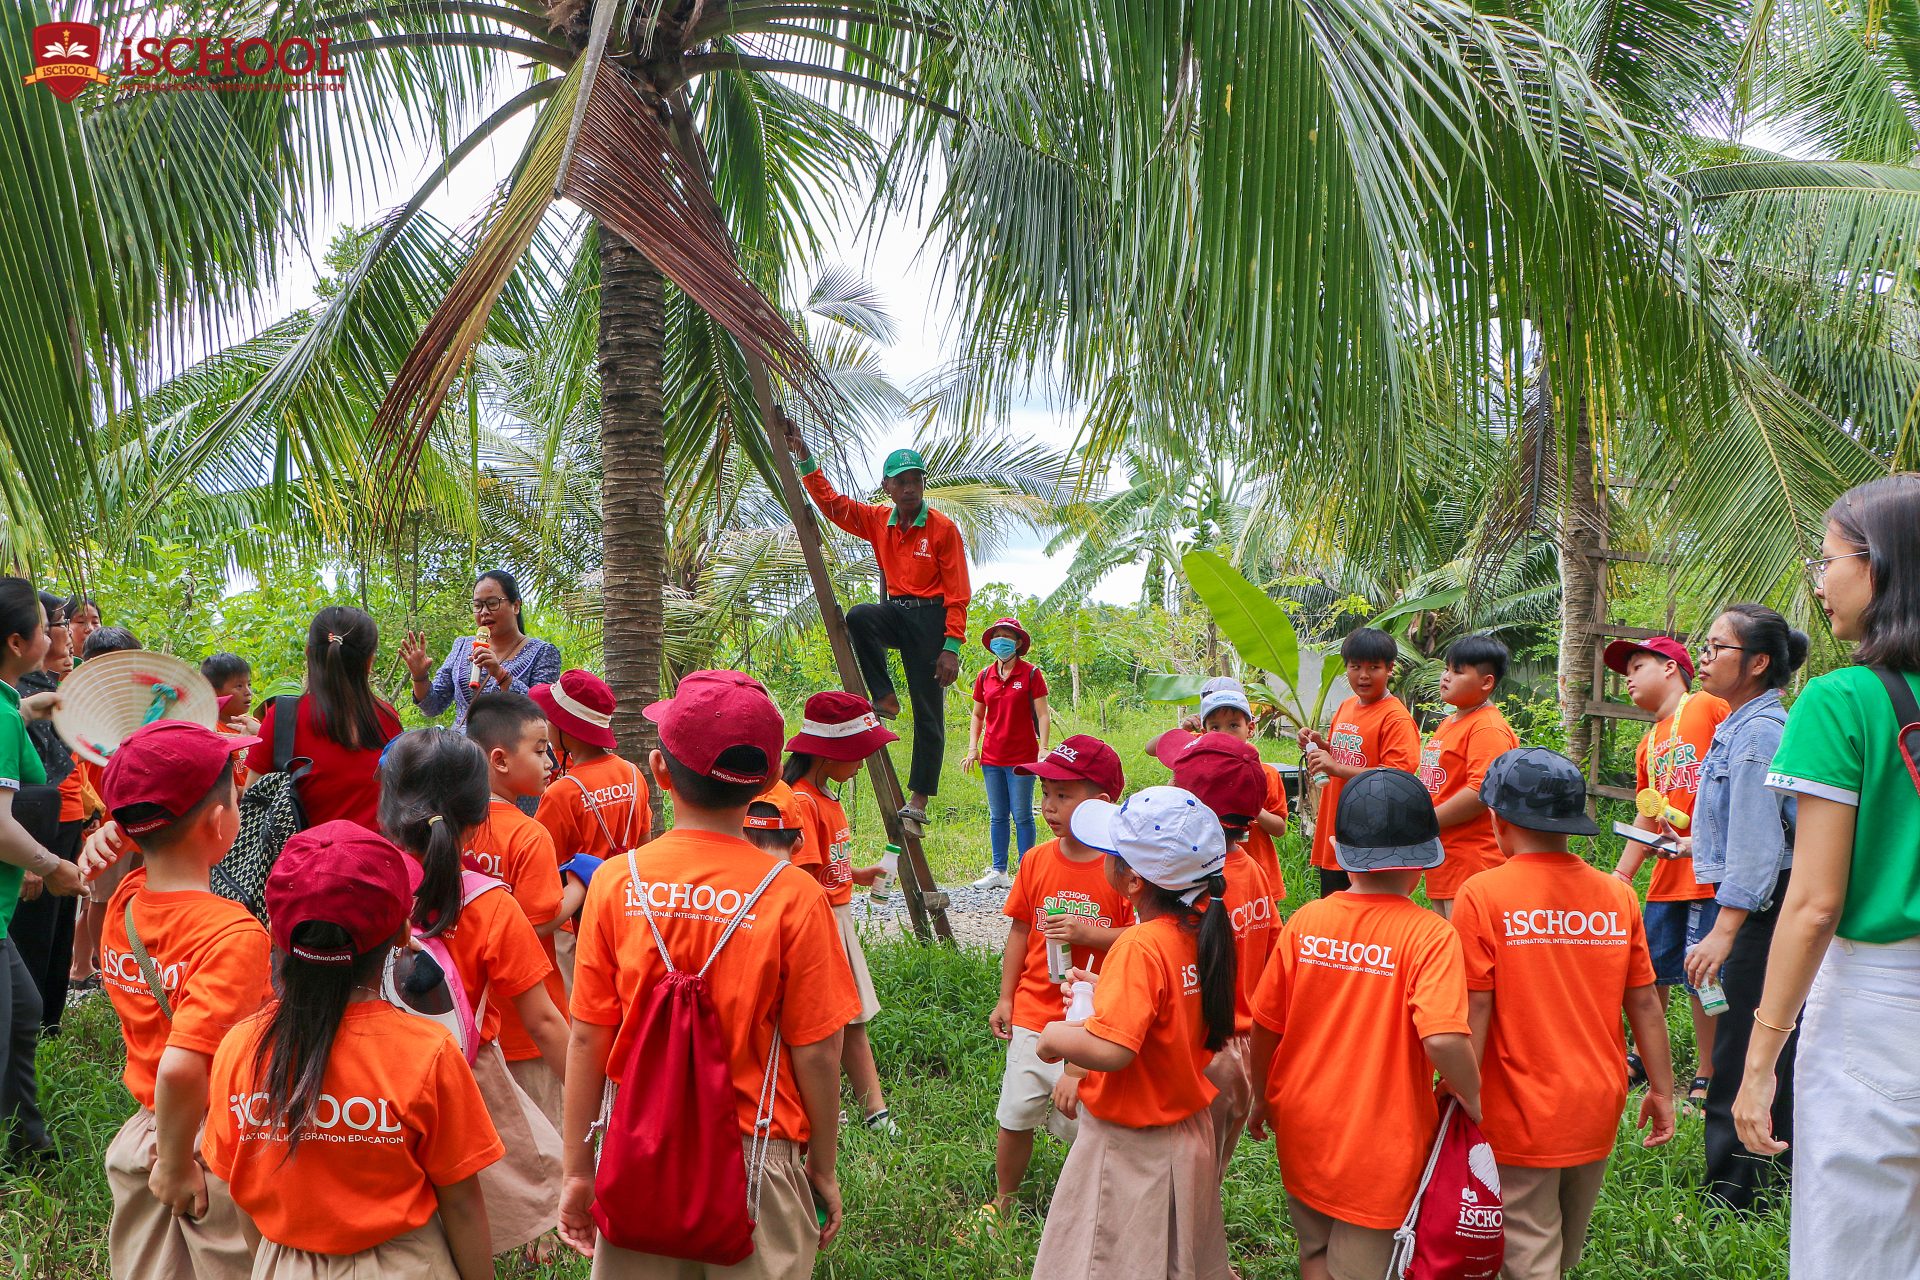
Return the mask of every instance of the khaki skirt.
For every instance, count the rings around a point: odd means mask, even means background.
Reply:
[[[244,1280],[253,1269],[256,1236],[250,1222],[233,1203],[227,1183],[207,1171],[208,1209],[199,1219],[177,1217],[149,1191],[149,1179],[156,1153],[156,1118],[153,1112],[141,1107],[126,1121],[105,1152],[105,1170],[114,1205],[108,1233],[109,1273],[117,1280],[146,1276],[181,1276],[217,1280]]]
[[[346,1255],[330,1255],[299,1250],[262,1240],[251,1280],[460,1280],[442,1224],[436,1215],[421,1227],[368,1250]]]
[[[531,1242],[556,1226],[562,1167],[562,1139],[534,1101],[515,1082],[496,1043],[484,1044],[473,1066],[474,1077],[506,1152],[502,1159],[480,1171],[478,1179],[485,1198],[494,1255],[504,1253]]]
[[[854,920],[852,906],[848,904],[832,907],[860,999],[860,1011],[854,1022],[861,1025],[870,1022],[881,1009]]]
[[[1211,1115],[1205,1110],[1173,1125],[1134,1129],[1105,1122],[1083,1109],[1076,1138],[1063,1167],[1049,1211],[1033,1272],[1034,1280],[1227,1280],[1229,1272]]]
[[[1214,1128],[1215,1151],[1220,1178],[1224,1180],[1226,1169],[1244,1131],[1252,1102],[1252,1086],[1249,1068],[1250,1035],[1234,1035],[1212,1059],[1203,1073],[1219,1092],[1210,1107]]]

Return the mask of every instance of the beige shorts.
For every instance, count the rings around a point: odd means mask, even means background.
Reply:
[[[125,1122],[105,1153],[104,1164],[113,1202],[107,1245],[113,1280],[144,1280],[149,1277],[195,1277],[201,1280],[245,1280],[253,1271],[256,1233],[232,1201],[226,1182],[207,1173],[208,1210],[200,1219],[177,1217],[149,1191],[148,1180],[155,1159],[155,1114],[141,1107]]]
[[[1045,1063],[1037,1055],[1038,1032],[1014,1025],[1008,1051],[995,1119],[1001,1129],[1017,1132],[1029,1132],[1044,1127],[1063,1142],[1072,1143],[1078,1128],[1076,1121],[1060,1113],[1052,1104],[1052,1090],[1064,1072],[1064,1063]]]
[[[1588,1227],[1604,1181],[1606,1159],[1562,1168],[1534,1168],[1502,1164],[1498,1165],[1504,1211],[1506,1249],[1502,1280],[1555,1280],[1578,1264],[1584,1248]]]
[[[1229,1162],[1244,1132],[1252,1101],[1252,1086],[1248,1064],[1251,1035],[1235,1035],[1211,1060],[1204,1073],[1219,1092],[1210,1107],[1214,1127],[1216,1160],[1223,1180]]]
[[[254,1274],[255,1280],[460,1280],[444,1229],[437,1215],[423,1226],[370,1249],[346,1256],[306,1252],[263,1240]]]
[[[623,1250],[601,1238],[595,1246],[590,1275],[595,1280],[803,1280],[811,1275],[818,1250],[819,1229],[800,1146],[777,1138],[769,1144],[754,1236],[754,1250],[745,1261],[726,1267]],[[743,1139],[743,1161],[746,1157],[747,1139]]]
[[[1301,1261],[1324,1254],[1332,1280],[1379,1280],[1387,1275],[1392,1263],[1394,1232],[1388,1229],[1366,1228],[1334,1218],[1306,1205],[1290,1193],[1285,1200],[1298,1243]]]
[[[504,1253],[531,1242],[557,1225],[562,1163],[562,1138],[534,1101],[515,1082],[496,1043],[484,1044],[473,1066],[474,1077],[506,1154],[477,1174],[485,1199],[494,1255]]]
[[[572,993],[575,963],[575,955],[577,935],[561,928],[552,935],[554,945],[556,966],[561,974],[565,991],[570,999]],[[562,1013],[568,1013],[569,1009],[563,1009]]]
[[[871,1022],[881,1009],[853,918],[852,906],[848,904],[832,907],[836,919],[860,1000],[860,1012],[854,1020],[855,1025]]]
[[[505,1065],[513,1080],[532,1101],[557,1132],[562,1126],[563,1089],[561,1079],[540,1056],[519,1061],[507,1060]]]
[[[1218,1172],[1215,1163],[1211,1116],[1204,1110],[1173,1125],[1137,1129],[1111,1124],[1083,1112],[1077,1137],[1060,1174],[1032,1272],[1033,1280],[1223,1280],[1229,1273]]]

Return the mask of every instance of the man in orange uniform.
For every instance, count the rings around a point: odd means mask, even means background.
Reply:
[[[1339,869],[1331,846],[1340,793],[1345,782],[1368,767],[1388,767],[1412,772],[1417,768],[1422,748],[1418,728],[1404,704],[1388,690],[1397,662],[1397,643],[1389,633],[1373,628],[1358,628],[1343,639],[1341,650],[1345,676],[1353,693],[1334,712],[1325,737],[1309,727],[1298,734],[1307,773],[1326,778],[1314,827],[1310,859],[1318,874],[1321,898],[1350,887],[1349,875]]]
[[[1732,713],[1728,703],[1710,694],[1691,690],[1694,666],[1684,644],[1662,635],[1641,641],[1619,640],[1609,645],[1603,657],[1609,668],[1627,677],[1629,696],[1635,706],[1657,718],[1636,748],[1636,790],[1657,790],[1667,810],[1662,816],[1636,818],[1634,826],[1668,835],[1686,835],[1698,793],[1700,768],[1719,725]],[[1645,926],[1663,1009],[1675,984],[1684,985],[1688,993],[1699,1063],[1688,1093],[1688,1103],[1703,1108],[1711,1078],[1715,1020],[1705,1013],[1684,969],[1685,953],[1707,936],[1716,922],[1719,908],[1713,885],[1696,881],[1691,857],[1660,855],[1654,863],[1644,908]],[[1613,873],[1631,886],[1648,854],[1649,846],[1629,840]],[[1643,1083],[1646,1073],[1637,1054],[1628,1059],[1631,1082]]]
[[[907,801],[900,814],[909,835],[923,836],[927,801],[937,792],[945,745],[944,693],[959,675],[959,650],[966,636],[966,617],[971,591],[962,539],[952,520],[929,507],[924,500],[926,463],[915,449],[896,449],[884,460],[882,488],[892,505],[860,503],[837,493],[817,465],[799,431],[789,422],[786,437],[807,491],[826,518],[846,532],[872,544],[884,583],[881,601],[854,606],[847,614],[847,627],[875,712],[888,719],[899,715],[900,705],[887,664],[887,650],[899,649],[913,711],[914,735]]]

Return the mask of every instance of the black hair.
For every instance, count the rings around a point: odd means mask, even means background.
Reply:
[[[1144,879],[1147,896],[1160,914],[1174,918],[1184,931],[1197,934],[1198,967],[1203,1016],[1206,1026],[1205,1047],[1217,1052],[1233,1037],[1238,977],[1237,958],[1229,910],[1224,901],[1226,887],[1223,873],[1215,873],[1206,880],[1206,910],[1182,901],[1180,895]],[[1110,854],[1115,860],[1126,866],[1125,860]]]
[[[745,838],[760,847],[783,851],[791,850],[805,836],[801,829],[773,828],[749,828],[744,829]],[[776,804],[763,800],[757,800],[748,805],[747,816],[755,818],[771,818],[777,820],[785,820]]]
[[[252,676],[252,668],[246,659],[229,652],[220,652],[207,657],[200,665],[201,673],[217,690],[227,682],[236,678]]]
[[[262,1080],[270,1113],[282,1124],[288,1157],[311,1124],[338,1029],[357,988],[370,986],[381,970],[389,949],[385,945],[358,955],[347,965],[309,961],[285,952],[277,952],[274,985],[279,999],[272,1007],[255,1049],[255,1076]],[[339,925],[323,921],[308,921],[294,927],[290,937],[295,946],[336,951],[353,945],[350,935]]]
[[[43,621],[40,593],[27,579],[15,577],[0,577],[0,646],[16,635],[31,638]]]
[[[1455,670],[1472,667],[1484,674],[1491,674],[1497,683],[1505,678],[1510,660],[1510,652],[1506,644],[1490,634],[1476,633],[1458,638],[1450,644],[1445,653],[1444,660],[1448,668]]]
[[[66,601],[54,593],[41,589],[38,593],[39,602],[46,613],[48,624],[52,625],[57,616],[64,618],[66,605]]]
[[[380,771],[379,821],[387,836],[420,859],[424,875],[415,897],[412,919],[418,934],[435,937],[456,925],[462,908],[462,851],[467,833],[487,821],[490,795],[485,754],[476,742],[451,730],[431,727],[407,731],[392,742]]]
[[[515,577],[511,572],[503,569],[494,569],[482,573],[475,579],[475,587],[485,581],[491,580],[498,584],[504,598],[510,605],[522,606],[522,596]],[[515,610],[515,625],[521,635],[528,635],[524,615],[524,607]]]
[[[1763,675],[1767,688],[1783,689],[1807,658],[1810,640],[1804,632],[1791,628],[1784,616],[1770,607],[1755,603],[1735,603],[1721,611],[1728,618],[1745,651],[1743,659],[1766,656],[1770,661]]]
[[[1398,660],[1398,646],[1393,636],[1384,630],[1363,626],[1351,632],[1343,639],[1340,650],[1342,662],[1355,663],[1379,662],[1391,665]]]
[[[95,629],[86,639],[81,656],[83,661],[92,659],[108,653],[140,650],[144,647],[129,629],[116,626],[102,626]]]
[[[385,736],[378,716],[378,703],[370,684],[370,665],[378,644],[377,627],[372,617],[358,608],[331,605],[318,611],[310,625],[305,651],[307,667],[306,692],[311,699],[314,728],[347,750],[372,750],[384,746]]]
[[[527,726],[546,722],[545,713],[529,696],[517,691],[493,691],[475,696],[470,706],[465,727],[466,735],[480,745],[485,753],[497,748],[509,749],[517,745]]]
[[[1861,617],[1862,637],[1853,654],[1854,663],[1920,673],[1920,473],[1908,472],[1883,477],[1855,487],[1842,494],[1825,516],[1849,543],[1867,550],[1873,594]]]
[[[230,786],[235,773],[235,758],[229,757],[224,767],[204,795],[184,813],[164,826],[145,832],[138,837],[140,843],[167,846],[187,830],[191,822],[215,803],[234,798]],[[147,804],[124,806],[113,815],[121,827],[136,826],[165,812],[160,806]]]
[[[764,792],[767,782],[735,783],[697,773],[662,746],[662,752],[673,787],[676,804],[683,803],[693,808],[707,810],[724,810],[745,806]],[[743,773],[764,770],[768,762],[756,748],[737,746],[724,751],[715,764],[724,765]]]
[[[64,604],[67,618],[72,619],[81,610],[88,607],[92,607],[96,613],[101,615],[104,622],[104,612],[94,597],[80,593],[75,593],[67,598]]]
[[[790,786],[805,778],[812,772],[816,758],[812,753],[795,751],[788,753],[781,772],[782,780]]]

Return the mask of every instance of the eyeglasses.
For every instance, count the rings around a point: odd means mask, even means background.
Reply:
[[[1720,653],[1729,651],[1747,653],[1754,651],[1742,646],[1723,644],[1711,641],[1707,641],[1699,645],[1697,652],[1704,662],[1711,663],[1716,660]]]
[[[503,598],[496,597],[488,599],[477,599],[472,602],[473,611],[477,614],[490,613],[510,603]]]
[[[1803,559],[1803,567],[1816,585],[1823,583],[1827,575],[1829,565],[1835,561],[1866,556],[1870,554],[1866,549],[1850,553],[1845,553],[1833,556]]]

